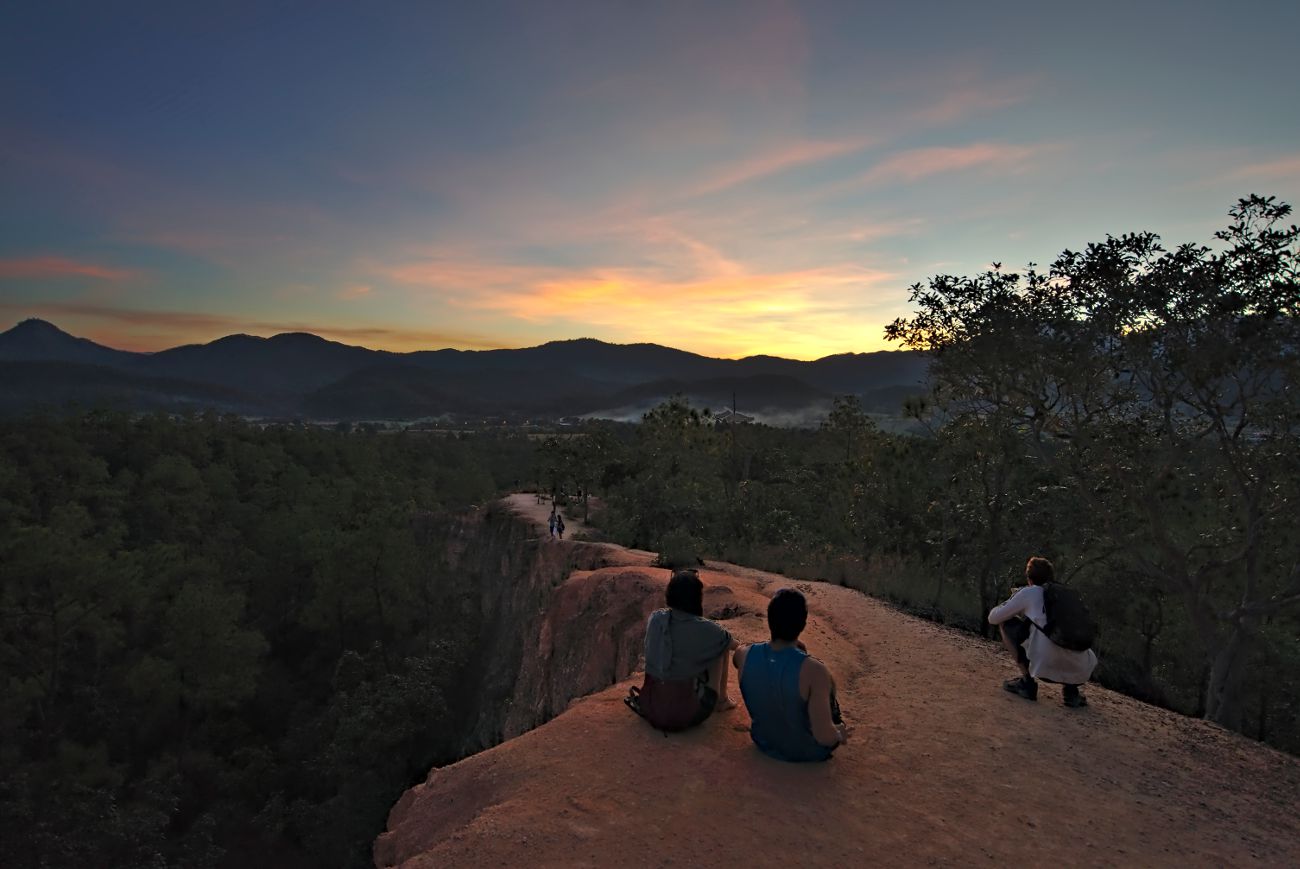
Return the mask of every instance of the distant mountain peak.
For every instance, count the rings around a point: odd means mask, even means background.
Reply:
[[[65,336],[70,338],[74,337],[56,326],[52,323],[41,318],[33,317],[21,321],[4,334],[17,335],[52,335]]]
[[[537,346],[541,348],[554,347],[589,347],[596,346],[603,347],[620,346],[599,339],[588,337],[581,337],[569,339],[558,339],[546,342]]]
[[[0,359],[15,360],[66,361],[99,364],[117,364],[135,358],[137,354],[112,349],[98,344],[90,340],[69,334],[48,321],[38,318],[27,318],[0,335]]]
[[[269,340],[281,343],[324,344],[336,343],[310,332],[296,331],[294,332],[286,332],[277,334],[268,339]]]
[[[361,413],[366,418],[402,418],[450,413],[559,416],[602,409],[643,408],[679,391],[708,406],[730,405],[733,397],[746,408],[772,408],[786,415],[819,412],[833,394],[881,395],[876,404],[890,404],[924,378],[928,361],[912,353],[843,354],[809,362],[764,355],[724,360],[656,343],[619,344],[584,336],[527,348],[472,351],[451,350],[398,353],[345,344],[305,331],[283,332],[267,338],[242,333],[146,354],[114,350],[65,332],[47,321],[32,317],[0,334],[0,362],[57,362],[69,389],[81,389],[67,363],[109,367],[139,378],[130,382],[141,407],[173,406],[176,400],[171,384],[184,382],[186,395],[201,386],[227,392],[205,392],[217,405],[233,405],[219,396],[238,393],[240,406],[267,415],[295,414],[306,410],[325,419]],[[105,395],[126,383],[99,379]],[[36,396],[38,378],[25,387]]]
[[[257,344],[266,341],[267,339],[245,333],[235,333],[221,337],[209,342],[189,345],[182,345],[188,347],[206,347],[223,346],[254,343],[252,344]]]

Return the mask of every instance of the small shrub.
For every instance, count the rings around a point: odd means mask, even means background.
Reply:
[[[703,565],[701,542],[687,532],[676,530],[666,533],[660,540],[655,566],[663,567],[672,570]]]

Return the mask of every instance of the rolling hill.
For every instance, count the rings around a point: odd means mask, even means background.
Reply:
[[[809,362],[768,356],[720,359],[652,344],[617,345],[588,338],[553,342],[530,348],[476,351],[450,349],[397,353],[338,343],[307,333],[287,333],[264,338],[241,334],[147,354],[118,350],[66,333],[47,321],[31,319],[0,334],[0,358],[10,375],[0,401],[0,412],[12,414],[37,405],[107,406],[136,410],[187,410],[209,407],[248,415],[329,419],[409,419],[450,415],[525,418],[589,415],[630,418],[672,395],[681,394],[699,406],[730,407],[733,395],[742,413],[771,411],[787,421],[822,414],[834,395],[857,394],[869,409],[890,412],[907,395],[922,391],[927,362],[918,354],[902,351],[836,355]]]

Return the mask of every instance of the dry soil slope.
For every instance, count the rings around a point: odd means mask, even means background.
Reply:
[[[407,793],[391,813],[388,832],[375,844],[379,866],[840,866],[890,864],[1059,865],[1119,866],[1300,865],[1300,761],[1212,726],[1169,713],[1093,686],[1087,710],[1064,709],[1054,688],[1033,704],[999,690],[1010,668],[995,646],[896,612],[849,589],[802,583],[813,613],[804,639],[838,676],[844,712],[857,726],[853,740],[825,765],[795,766],[769,760],[752,748],[743,706],[687,734],[664,737],[633,716],[621,703],[628,681],[582,699],[549,724],[432,774]],[[712,563],[703,573],[710,611],[734,610],[726,624],[743,640],[763,639],[766,598],[788,578]],[[633,571],[664,582],[667,572],[649,567],[647,554],[628,552],[626,565],[595,572],[616,586]],[[515,499],[520,512],[537,512],[525,499]]]

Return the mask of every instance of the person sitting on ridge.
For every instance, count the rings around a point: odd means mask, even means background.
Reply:
[[[725,655],[739,644],[726,629],[703,616],[703,585],[696,570],[688,569],[674,572],[666,588],[666,608],[657,610],[650,615],[647,625],[645,644],[645,678],[641,688],[631,687],[625,703],[654,726],[667,732],[685,729],[703,722],[714,712],[732,708],[737,704],[728,697],[728,671]]]
[[[1054,582],[1055,574],[1052,562],[1043,557],[1030,557],[1025,568],[1026,586],[1015,590],[1010,599],[991,610],[988,616],[989,623],[999,626],[1003,643],[1015,658],[1022,676],[1004,683],[1005,690],[1030,700],[1036,700],[1038,691],[1037,679],[1063,684],[1063,705],[1076,708],[1088,705],[1086,699],[1080,692],[1080,685],[1088,681],[1098,660],[1094,650],[1074,651],[1055,644],[1043,630],[1047,625],[1047,614],[1043,584]]]
[[[807,606],[804,596],[794,589],[781,588],[768,605],[767,618],[772,640],[739,648],[734,655],[741,691],[751,719],[751,738],[762,752],[779,760],[799,762],[828,760],[838,745],[847,741],[850,730],[842,721],[835,695],[835,682],[828,668],[819,660],[809,655],[799,637],[807,622]]]

